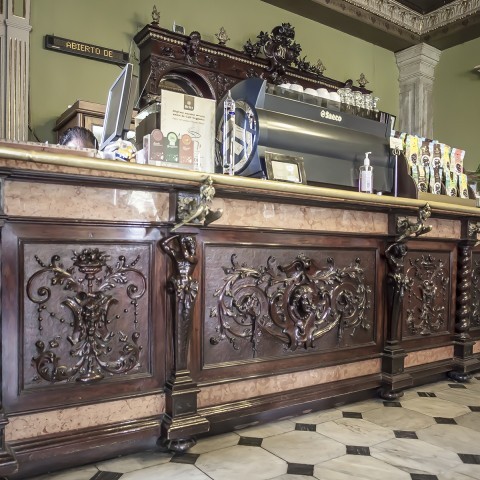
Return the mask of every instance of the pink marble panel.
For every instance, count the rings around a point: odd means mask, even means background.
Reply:
[[[476,341],[473,347],[473,353],[475,354],[480,353],[480,341]]]
[[[405,360],[405,368],[426,364],[442,360],[453,358],[453,346],[446,346],[432,349],[413,352],[409,352]]]
[[[461,224],[460,220],[434,219],[429,219],[427,223],[432,226],[432,231],[425,235],[439,238],[461,239]]]
[[[48,184],[48,183],[5,181],[4,186],[3,198],[5,213],[9,215],[60,218],[91,219],[121,221],[168,221],[169,203],[169,193],[134,190]]]
[[[49,434],[72,431],[78,429],[110,424],[163,414],[165,407],[165,399],[163,394],[128,399],[51,411],[9,417],[9,422],[5,429],[5,441],[12,441],[27,438],[32,438]]]
[[[432,238],[459,239],[461,238],[461,220],[451,220],[445,219],[431,218],[427,220],[426,224],[432,226],[431,231],[421,236],[423,238],[429,237]],[[413,223],[418,219],[415,217],[408,217]]]
[[[387,214],[382,213],[339,209],[303,206],[255,201],[223,199],[219,198],[214,200],[213,208],[223,208],[223,216],[214,224],[221,225],[256,227],[283,228],[287,227],[291,230],[317,230],[337,232],[356,232],[361,233],[388,234],[388,221]]]
[[[203,407],[221,404],[276,393],[285,392],[291,390],[372,374],[379,373],[381,368],[381,359],[373,359],[353,363],[309,370],[292,374],[273,375],[263,378],[235,382],[201,388],[198,399],[198,406]]]

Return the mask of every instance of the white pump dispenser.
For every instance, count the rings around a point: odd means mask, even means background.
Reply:
[[[359,190],[360,192],[369,193],[373,193],[373,168],[370,164],[369,156],[372,152],[365,152],[364,164],[360,167]]]

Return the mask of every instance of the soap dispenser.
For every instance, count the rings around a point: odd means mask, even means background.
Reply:
[[[369,193],[373,193],[373,168],[370,164],[369,156],[372,152],[365,152],[364,164],[360,167],[359,190],[360,192]]]

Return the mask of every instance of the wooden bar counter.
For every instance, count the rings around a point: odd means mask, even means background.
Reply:
[[[208,174],[104,160],[46,146],[0,144],[1,206],[2,384],[0,476],[15,479],[150,448],[186,451],[198,437],[378,395],[389,401],[400,398],[404,389],[447,375],[457,381],[466,381],[480,366],[480,250],[476,246],[480,220],[476,207],[382,196],[248,178]]]

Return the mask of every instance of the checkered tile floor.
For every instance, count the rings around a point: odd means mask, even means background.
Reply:
[[[95,464],[32,478],[36,480],[184,480],[386,480],[480,480],[480,375],[464,385],[445,381],[408,390],[399,401],[391,402],[373,399],[324,411],[310,413],[201,440],[187,454],[169,454],[152,451],[121,457]]]

